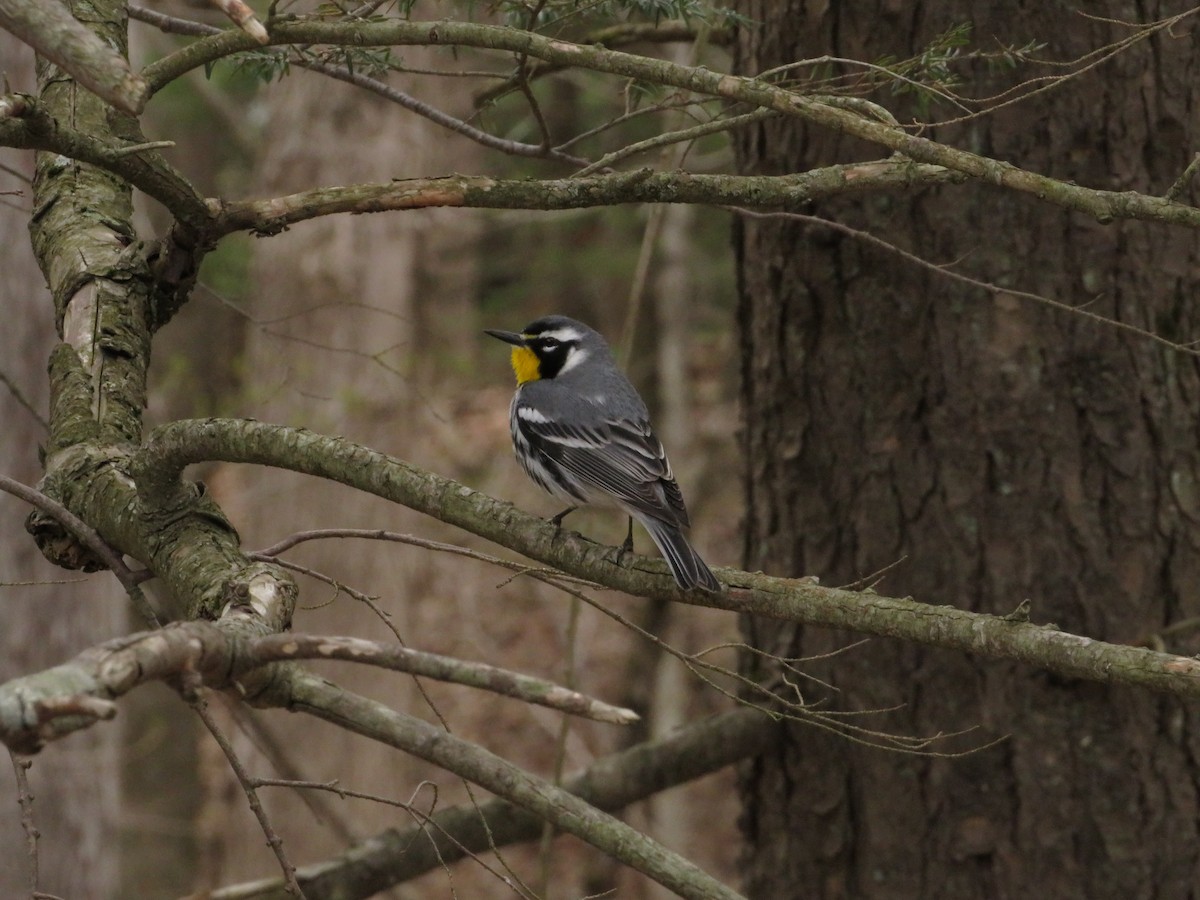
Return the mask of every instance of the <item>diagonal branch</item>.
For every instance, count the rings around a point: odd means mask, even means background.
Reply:
[[[163,680],[190,694],[203,685],[221,689],[241,685],[250,704],[307,713],[423,759],[469,780],[652,877],[683,897],[734,900],[739,896],[684,859],[575,796],[438,727],[349,692],[290,663],[276,663],[248,684],[245,677],[275,658],[294,659],[305,650],[317,657],[330,657],[328,649],[339,645],[349,652],[370,642],[331,641],[323,648],[317,640],[298,636],[241,637],[237,628],[191,621],[100,645],[53,669],[13,680],[0,688],[0,738],[15,753],[33,753],[47,742],[114,714],[112,699],[149,680]]]
[[[470,662],[438,654],[415,650],[402,646],[349,637],[314,636],[290,633],[267,636],[254,640],[246,651],[245,658],[261,666],[272,662],[305,659],[333,659],[371,665],[489,691],[570,714],[615,724],[630,724],[638,719],[637,714],[630,710],[612,706],[546,680],[481,663]]]
[[[697,900],[736,900],[740,896],[673,851],[666,849],[636,829],[603,812],[573,794],[515,766],[495,754],[421,720],[343,690],[320,678],[297,669],[285,687],[260,698],[260,702],[309,714],[421,758],[474,783],[564,831],[582,839],[608,855],[640,871],[682,897]]]
[[[127,182],[161,203],[180,221],[195,228],[203,227],[212,217],[204,199],[186,178],[171,166],[155,151],[162,144],[123,144],[82,132],[52,117],[35,98],[25,95],[9,95],[22,101],[19,115],[0,117],[0,146],[47,151],[94,165],[118,175]]]
[[[542,820],[500,799],[441,810],[424,822],[404,830],[389,829],[349,847],[337,858],[297,869],[297,877],[309,900],[354,900],[367,897],[473,853],[538,838],[543,826]],[[657,793],[701,777],[767,750],[780,734],[781,724],[755,710],[740,709],[692,723],[664,738],[643,743],[605,757],[565,781],[563,789],[603,811],[614,812]],[[209,900],[287,900],[283,881],[277,878],[212,891]]]
[[[1138,647],[1113,644],[1060,631],[1053,625],[1032,625],[1027,615],[1002,617],[899,598],[824,587],[812,582],[722,568],[715,571],[729,589],[721,594],[677,589],[662,562],[639,557],[627,568],[613,562],[610,549],[574,535],[563,535],[552,524],[474,490],[353,442],[304,430],[247,420],[208,419],[174,422],[155,429],[132,466],[139,489],[154,491],[174,482],[185,465],[205,461],[241,462],[274,466],[329,479],[393,501],[469,531],[533,559],[630,594],[899,639],[1001,659],[1018,660],[1064,676],[1103,683],[1136,686],[1184,697],[1200,697],[1200,661]]]
[[[1050,204],[1088,214],[1104,224],[1119,219],[1144,219],[1200,227],[1200,210],[1173,201],[1141,194],[1085,188],[908,133],[904,129],[762,81],[598,47],[589,47],[510,28],[459,22],[416,22],[396,20],[359,23],[304,21],[274,23],[271,32],[271,44],[339,44],[361,46],[447,45],[476,47],[527,55],[553,64],[576,67],[683,89],[699,94],[730,99],[773,110],[879,145],[921,163],[945,167],[989,184],[1032,195]],[[196,42],[146,67],[142,74],[156,91],[191,69],[257,46],[252,40],[236,32],[226,32]]]
[[[66,4],[33,0],[0,0],[0,26],[34,49],[39,54],[59,67],[90,91],[119,109],[131,114],[140,114],[151,94],[149,85],[139,76],[132,72],[124,56],[71,14]]]
[[[542,679],[480,663],[474,663],[395,645],[348,637],[283,634],[249,635],[237,624],[234,616],[212,623],[201,621],[176,623],[156,631],[139,633],[96,646],[54,669],[12,680],[0,687],[0,741],[18,752],[34,752],[45,743],[113,714],[112,700],[151,680],[219,690],[245,686],[246,677],[265,667],[302,660],[341,660],[380,667],[489,691],[570,714],[616,724],[631,724],[638,715]],[[266,672],[259,681],[269,681],[275,676]]]
[[[156,613],[139,586],[136,574],[127,567],[120,554],[105,542],[93,528],[54,499],[9,477],[0,475],[0,490],[22,499],[51,518],[72,536],[71,546],[59,551],[64,554],[75,554],[77,558],[75,568],[88,572],[108,567],[123,586],[141,619],[148,625],[158,626],[159,622]]]
[[[332,214],[361,213],[441,207],[560,210],[628,203],[689,203],[747,206],[760,209],[790,209],[824,197],[872,191],[903,190],[919,186],[960,181],[964,177],[941,167],[917,165],[902,159],[832,166],[794,175],[776,176],[699,175],[686,172],[655,172],[649,169],[580,178],[532,180],[528,179],[497,179],[485,176],[454,176],[321,188],[263,200],[213,201],[218,210],[213,232],[222,235],[241,230],[270,234],[301,221]]]

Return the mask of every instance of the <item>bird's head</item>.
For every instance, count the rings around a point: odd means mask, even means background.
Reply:
[[[597,332],[582,323],[564,316],[553,315],[539,319],[528,325],[519,333],[488,329],[485,333],[512,345],[512,365],[519,385],[532,381],[558,377],[572,370],[594,355],[608,352],[607,344]]]

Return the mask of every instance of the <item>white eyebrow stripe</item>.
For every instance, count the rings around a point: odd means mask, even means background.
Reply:
[[[582,334],[576,329],[566,326],[553,331],[542,332],[535,336],[538,339],[546,339],[559,341],[561,343],[565,343],[578,341],[582,338]]]

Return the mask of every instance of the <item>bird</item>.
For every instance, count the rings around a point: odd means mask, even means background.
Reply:
[[[551,519],[559,527],[564,517],[582,505],[617,506],[629,515],[629,534],[617,557],[632,549],[632,519],[637,519],[647,531],[667,563],[679,588],[721,592],[722,586],[682,532],[690,525],[685,503],[662,444],[652,430],[645,402],[617,365],[603,336],[582,322],[558,314],[533,321],[519,333],[486,328],[485,333],[512,346],[511,361],[518,385],[510,406],[510,428],[516,458],[527,475],[549,494],[572,505]]]

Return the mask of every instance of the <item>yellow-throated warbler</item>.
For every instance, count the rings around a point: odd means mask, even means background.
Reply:
[[[680,588],[722,591],[721,585],[681,532],[689,523],[686,508],[663,447],[651,429],[646,406],[630,382],[617,367],[605,339],[590,327],[569,318],[557,315],[540,318],[518,333],[488,329],[486,333],[512,345],[512,363],[518,386],[510,408],[510,426],[516,457],[527,474],[543,489],[572,505],[553,519],[557,523],[580,504],[616,505],[640,522],[657,545]],[[625,549],[631,548],[631,537],[626,540]]]

